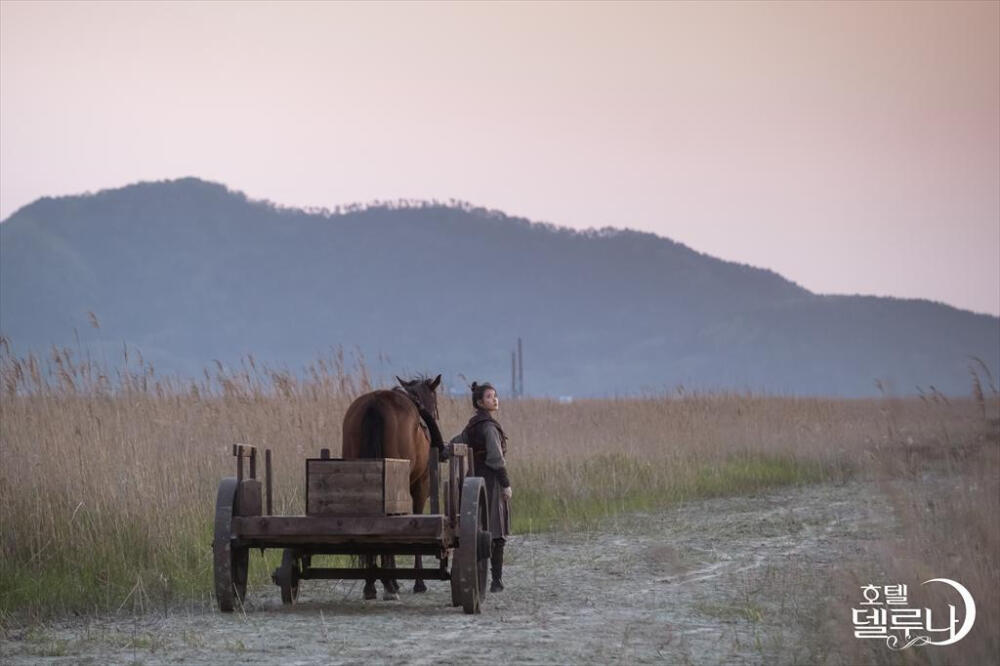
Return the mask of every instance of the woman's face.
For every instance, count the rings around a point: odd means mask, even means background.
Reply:
[[[480,405],[489,412],[495,412],[499,410],[499,400],[496,391],[493,389],[487,389],[480,400]]]

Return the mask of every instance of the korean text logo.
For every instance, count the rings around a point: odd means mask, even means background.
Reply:
[[[904,584],[879,586],[867,585],[861,587],[863,599],[858,608],[851,609],[855,638],[883,638],[890,649],[899,650],[927,645],[944,646],[956,643],[967,635],[975,622],[976,610],[974,599],[967,589],[958,582],[944,578],[926,580],[922,585],[934,583],[947,585],[956,590],[964,608],[960,610],[953,604],[948,603],[948,618],[936,617],[930,608],[908,608],[908,587]]]

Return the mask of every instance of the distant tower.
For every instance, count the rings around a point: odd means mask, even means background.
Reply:
[[[512,351],[511,358],[511,390],[510,394],[511,398],[516,397],[517,386],[516,381],[516,351]]]
[[[519,397],[523,396],[524,391],[523,380],[523,362],[522,343],[522,339],[518,336],[517,349],[518,371],[518,395]]]

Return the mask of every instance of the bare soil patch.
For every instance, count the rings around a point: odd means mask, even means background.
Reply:
[[[873,484],[856,483],[799,487],[751,497],[732,497],[693,502],[661,512],[621,515],[588,532],[538,534],[514,537],[507,546],[506,592],[488,596],[481,616],[467,616],[451,606],[447,582],[428,582],[429,593],[414,596],[406,586],[399,602],[362,601],[360,584],[303,581],[300,604],[282,608],[276,587],[251,590],[245,612],[220,614],[208,606],[151,610],[142,615],[79,618],[8,631],[0,647],[0,660],[6,663],[284,663],[288,664],[435,663],[734,663],[786,663],[822,661],[825,642],[821,638],[831,583],[864,552],[865,544],[894,528],[891,512]],[[849,630],[849,611],[844,610],[845,628]]]

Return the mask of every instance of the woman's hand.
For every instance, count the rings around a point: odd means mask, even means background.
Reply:
[[[512,497],[512,487],[508,486],[509,487],[503,488],[503,495],[506,500],[510,500]]]

